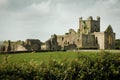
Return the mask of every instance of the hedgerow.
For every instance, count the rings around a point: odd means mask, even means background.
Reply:
[[[100,53],[98,53],[98,56],[94,59],[91,58],[91,57],[79,54],[77,58],[71,61],[67,60],[67,59],[59,61],[58,61],[55,59],[50,59],[48,64],[47,62],[47,64],[44,62],[43,61],[37,62],[33,60],[32,60],[28,63],[24,62],[19,64],[13,63],[9,63],[9,61],[4,61],[4,62],[0,64],[0,80],[120,80],[120,54],[116,54],[116,55],[110,53],[104,52]]]

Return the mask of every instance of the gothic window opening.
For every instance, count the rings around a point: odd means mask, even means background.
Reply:
[[[98,40],[97,36],[96,38],[95,41],[96,39],[95,43],[97,44],[98,43],[97,39]]]
[[[69,42],[68,43],[69,45]]]
[[[112,39],[110,35],[108,38],[108,44],[111,44],[112,43]]]
[[[64,39],[64,37],[62,37],[62,42]]]

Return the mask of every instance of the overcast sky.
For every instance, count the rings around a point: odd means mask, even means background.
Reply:
[[[50,38],[52,34],[63,34],[67,32],[71,28],[75,29],[77,32],[78,26],[79,17],[83,17],[83,19],[87,19],[87,17],[92,16],[95,20],[97,15],[101,17],[101,31],[103,31],[107,28],[109,24],[113,27],[113,30],[116,34],[116,38],[120,38],[120,0],[0,0],[0,40],[24,40],[29,38],[30,39],[40,39],[41,41],[45,41],[49,39]]]

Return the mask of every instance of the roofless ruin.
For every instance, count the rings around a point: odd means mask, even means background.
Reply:
[[[114,33],[112,28],[110,24],[104,32],[100,32],[100,17],[97,17],[95,21],[91,16],[87,18],[87,20],[82,19],[82,18],[83,17],[79,18],[79,26],[77,31],[76,31],[73,29],[69,29],[69,32],[64,34],[65,35],[55,35],[57,34],[52,35],[50,39],[45,42],[41,42],[40,40],[36,39],[27,39],[26,41],[12,42],[11,41],[5,42],[3,44],[0,51],[6,52],[9,51],[32,51],[49,50],[70,50],[77,49],[75,50],[82,49],[114,49],[115,47],[115,33]]]

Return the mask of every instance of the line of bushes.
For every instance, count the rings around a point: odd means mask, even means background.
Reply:
[[[7,59],[1,64],[0,65],[0,80],[120,80],[120,54],[114,54],[103,52],[105,53],[101,52],[103,53],[98,53],[98,56],[94,59],[93,59],[90,57],[79,54],[78,53],[78,57],[75,60],[71,61],[67,60],[69,59],[60,60],[62,61],[57,61],[54,59],[50,59],[48,64],[45,64],[45,63],[41,61],[42,62],[37,62],[33,60],[32,60],[28,63],[22,62],[24,63],[17,64],[13,63],[9,63],[9,61],[6,61]]]

